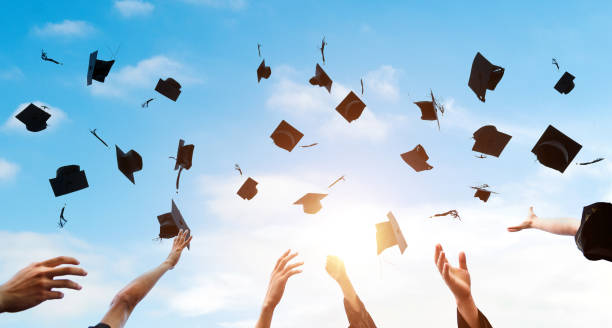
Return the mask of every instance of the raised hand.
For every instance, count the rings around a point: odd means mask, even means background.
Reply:
[[[335,280],[339,283],[347,279],[347,275],[345,267],[343,262],[338,256],[327,256],[326,266],[325,268],[329,275]]]
[[[470,275],[467,268],[466,260],[466,256],[464,252],[459,253],[459,267],[454,267],[450,265],[441,245],[437,243],[435,250],[435,263],[443,279],[455,297],[458,302],[465,299],[471,298],[471,284]]]
[[[271,276],[266,296],[264,302],[264,308],[274,308],[279,303],[283,296],[286,284],[289,278],[294,275],[302,272],[302,270],[295,269],[300,266],[305,262],[299,262],[287,264],[299,254],[297,252],[290,255],[290,250],[287,250],[277,261]]]
[[[166,262],[170,267],[170,269],[174,268],[174,267],[178,262],[182,253],[183,249],[188,246],[192,239],[192,236],[186,237],[189,233],[189,230],[184,231],[181,229],[178,235],[174,238],[173,245],[171,251],[166,260]]]
[[[64,294],[53,289],[64,288],[79,290],[82,288],[79,284],[67,279],[56,279],[54,278],[66,275],[86,276],[87,272],[81,268],[73,266],[60,266],[64,264],[71,265],[79,265],[79,261],[71,257],[61,256],[45,261],[31,264],[17,273],[8,281],[4,284],[0,286],[0,312],[19,312],[34,307],[47,300],[63,298]]]
[[[534,223],[538,218],[535,214],[533,210],[533,206],[530,206],[528,214],[526,219],[520,224],[515,226],[509,227],[506,229],[510,232],[517,232],[522,230],[525,229],[533,228]]]

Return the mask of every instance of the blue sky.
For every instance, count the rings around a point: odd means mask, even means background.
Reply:
[[[3,4],[0,61],[0,94],[4,102],[0,124],[0,196],[3,200],[0,233],[6,245],[0,252],[0,282],[28,263],[57,255],[75,255],[90,273],[79,292],[20,314],[2,315],[2,327],[85,326],[99,322],[115,292],[139,274],[163,261],[171,243],[150,241],[158,234],[157,215],[168,212],[173,198],[193,230],[195,240],[177,268],[167,274],[134,313],[127,326],[250,327],[256,319],[273,261],[287,248],[297,249],[306,263],[304,273],[291,281],[274,321],[276,327],[346,326],[340,295],[323,270],[326,254],[342,256],[358,291],[379,327],[450,326],[455,321],[452,299],[431,262],[435,243],[441,242],[451,255],[467,251],[476,302],[496,327],[542,327],[609,326],[610,264],[584,260],[571,239],[530,231],[511,235],[505,228],[522,220],[531,204],[541,216],[580,216],[583,206],[612,198],[611,165],[607,160],[592,166],[571,165],[563,175],[539,164],[530,150],[549,123],[583,145],[577,162],[610,156],[609,102],[610,3],[600,2],[565,4],[550,1],[495,4],[488,2],[363,2],[212,0],[38,2]],[[488,91],[486,103],[481,103],[467,86],[471,63],[477,51],[507,71],[495,91]],[[403,256],[395,248],[376,258],[374,225],[391,209],[405,232],[408,248]],[[473,131],[488,123],[513,136],[500,158],[475,159],[471,151]],[[90,188],[55,199],[48,182],[59,166],[77,164],[86,171]],[[10,120],[17,110],[31,102],[43,102],[55,112],[48,130],[34,134]],[[269,136],[283,118],[305,134],[302,144],[318,142],[319,146],[287,152],[275,146]],[[350,90],[360,91],[359,79],[364,78],[366,110],[359,120],[349,124],[333,109]],[[116,168],[114,145],[141,153],[144,165],[133,186]],[[109,59],[117,48],[116,62],[104,84],[85,85],[89,52],[99,50],[100,59]],[[180,193],[175,194],[173,160],[179,138],[195,145],[193,168],[182,173]],[[348,178],[332,189],[318,215],[305,215],[293,202],[308,192],[321,192],[341,174]],[[434,123],[420,120],[420,112],[412,102],[426,99],[431,89],[448,107],[438,131]],[[324,35],[327,41],[325,69],[335,82],[331,93],[307,83],[321,57],[318,48]],[[422,144],[430,156],[431,171],[415,173],[398,155]],[[158,79],[172,76],[184,87],[176,104],[153,91]],[[248,175],[259,182],[259,194],[249,202],[234,194]],[[552,89],[565,70],[576,76],[576,88],[567,96]],[[269,80],[256,81],[257,43],[273,73]],[[487,183],[498,193],[485,204],[474,198],[469,186]],[[425,219],[431,214],[457,208],[464,222]],[[57,228],[58,213],[65,202],[68,224],[62,231]],[[65,65],[59,66],[39,60],[41,48]],[[106,148],[87,132],[95,127],[110,146]],[[156,98],[146,110],[139,105],[151,96]],[[245,170],[242,178],[232,169],[236,162]],[[550,63],[553,56],[561,63],[560,72]]]

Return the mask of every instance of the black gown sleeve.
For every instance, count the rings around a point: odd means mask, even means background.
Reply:
[[[358,297],[359,308],[358,311],[353,310],[350,305],[346,299],[344,299],[344,305],[346,314],[350,325],[349,328],[377,328],[373,320],[370,315],[366,310],[364,305]]]
[[[489,322],[487,318],[478,310],[478,313],[479,327],[476,328],[492,328],[492,326]],[[459,311],[457,309],[457,320],[458,328],[471,328],[465,320],[461,315]]]

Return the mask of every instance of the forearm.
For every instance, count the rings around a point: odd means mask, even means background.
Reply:
[[[555,234],[562,235],[574,236],[576,233],[580,225],[580,221],[572,218],[565,218],[547,219],[539,218],[534,221],[532,227],[541,230],[551,233]]]
[[[264,305],[260,314],[259,320],[257,321],[256,328],[270,328],[274,310],[274,307],[269,305]]]
[[[457,299],[457,309],[463,318],[468,324],[470,328],[479,328],[480,325],[479,320],[479,311],[475,304],[474,299],[470,296],[464,299]]]
[[[140,276],[134,280],[125,287],[122,292],[130,295],[130,298],[134,300],[134,304],[136,304],[142,300],[155,285],[157,282],[171,267],[167,262],[163,262],[162,264],[150,271]]]
[[[354,311],[360,311],[360,303],[356,292],[348,276],[346,276],[338,280],[338,283],[343,293],[344,297]]]

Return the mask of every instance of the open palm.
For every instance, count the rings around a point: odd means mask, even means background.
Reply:
[[[531,206],[528,213],[527,217],[521,224],[514,226],[509,227],[507,228],[509,232],[517,232],[526,229],[532,228],[535,221],[538,217],[535,214],[533,210],[533,206]]]
[[[442,247],[439,243],[435,250],[435,263],[443,279],[457,300],[465,299],[471,296],[471,284],[470,275],[467,266],[465,253],[461,252],[459,255],[459,267],[455,267],[451,266],[447,259]]]

